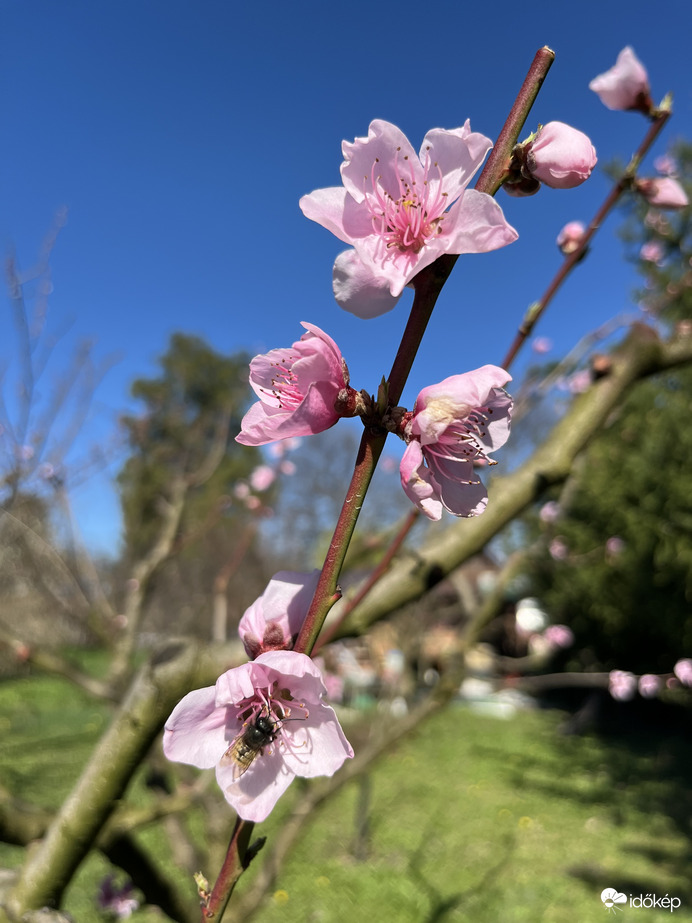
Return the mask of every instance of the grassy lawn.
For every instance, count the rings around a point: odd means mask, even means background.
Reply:
[[[632,738],[564,737],[555,730],[563,715],[556,712],[523,712],[508,722],[485,717],[456,706],[436,718],[377,765],[366,781],[350,784],[317,815],[281,873],[276,891],[258,916],[262,923],[362,923],[433,923],[444,920],[501,923],[587,923],[610,918],[599,897],[605,886],[633,895],[677,896],[683,905],[674,912],[626,906],[613,917],[625,921],[692,920],[690,759],[692,747],[673,737],[641,733]],[[108,720],[108,710],[60,680],[42,677],[0,683],[0,783],[16,795],[45,807],[58,807]],[[108,864],[95,855],[85,863],[67,894],[66,906],[80,923],[101,920],[92,900]],[[270,839],[298,792],[297,784],[259,831]],[[160,830],[150,830],[144,837],[164,863],[169,852]],[[0,845],[0,866],[10,866],[22,861],[20,849]],[[175,870],[182,887],[194,892],[189,870]],[[356,817],[367,818],[367,834],[356,841]],[[134,914],[134,921],[162,919],[149,909]],[[149,796],[136,784],[130,796],[138,800]],[[252,887],[252,868],[240,888]]]

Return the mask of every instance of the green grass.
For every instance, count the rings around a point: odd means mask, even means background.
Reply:
[[[352,783],[317,814],[281,872],[276,890],[258,916],[262,923],[371,923],[427,923],[469,921],[476,923],[586,923],[610,918],[598,895],[607,886],[633,894],[680,896],[684,905],[675,912],[627,907],[612,919],[657,923],[663,920],[691,920],[690,858],[692,801],[689,790],[690,745],[654,734],[613,741],[592,737],[563,737],[555,730],[562,716],[555,712],[523,712],[511,721],[498,721],[454,706],[381,761],[363,783]],[[108,707],[94,704],[78,691],[57,679],[39,678],[0,683],[0,722],[4,740],[0,755],[0,782],[17,795],[46,807],[57,807],[68,791],[108,719]],[[103,858],[92,856],[67,893],[66,906],[80,923],[101,919],[92,904],[99,877],[108,869]],[[259,832],[271,839],[300,790],[297,783]],[[356,814],[365,799],[369,835],[359,844],[366,854],[354,859]],[[161,831],[153,828],[142,837],[163,863],[169,853]],[[0,845],[0,866],[21,862],[21,850]],[[174,871],[181,886],[194,893],[189,870]],[[140,802],[149,795],[135,783],[129,796]],[[132,919],[140,922],[156,919],[152,911],[141,910]],[[252,888],[252,867],[239,889]]]

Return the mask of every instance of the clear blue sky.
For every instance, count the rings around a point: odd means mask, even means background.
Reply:
[[[676,113],[655,153],[676,137],[691,135],[690,10],[688,3],[601,3],[597,7],[539,0],[531,4],[449,2],[366,2],[237,3],[232,0],[0,0],[0,65],[4,99],[5,166],[0,172],[0,231],[4,248],[14,248],[23,267],[31,263],[57,209],[66,204],[70,217],[53,254],[49,324],[55,331],[72,323],[60,349],[85,336],[94,337],[97,358],[117,353],[121,359],[101,384],[79,446],[108,441],[136,376],[151,375],[172,331],[200,334],[222,352],[245,348],[254,353],[290,343],[299,336],[301,319],[320,325],[336,339],[348,360],[354,385],[372,390],[389,368],[406,316],[410,295],[385,317],[364,322],[339,310],[331,296],[331,266],[342,244],[299,212],[298,198],[314,188],[339,184],[340,141],[365,134],[373,117],[398,123],[416,147],[429,127],[455,128],[469,117],[473,128],[495,138],[537,48],[547,43],[558,55],[525,132],[556,118],[589,133],[603,163],[617,154],[627,158],[644,134],[646,120],[633,113],[610,113],[588,89],[589,80],[612,65],[621,47],[630,43],[649,70],[655,100],[673,90]],[[437,309],[403,401],[410,404],[422,386],[502,357],[525,307],[539,295],[560,261],[554,238],[566,220],[591,218],[607,189],[607,180],[598,172],[581,188],[518,200],[497,196],[520,241],[497,253],[460,259]],[[612,218],[588,258],[538,328],[562,352],[601,321],[626,308],[636,274],[624,261]],[[87,539],[100,548],[113,548],[118,534],[117,501],[107,475],[78,490],[75,505]],[[1,358],[12,382],[14,340],[9,311],[3,308]]]

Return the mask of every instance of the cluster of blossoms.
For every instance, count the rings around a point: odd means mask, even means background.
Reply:
[[[684,658],[676,662],[672,674],[662,675],[646,673],[638,677],[629,671],[617,670],[612,670],[609,675],[608,689],[611,697],[618,701],[628,701],[633,699],[638,692],[643,698],[656,698],[663,689],[672,689],[679,686],[692,687],[692,660]]]
[[[338,304],[364,319],[388,312],[419,273],[444,254],[484,253],[511,243],[518,237],[491,196],[467,187],[492,145],[489,139],[465,126],[451,131],[435,129],[427,133],[417,154],[399,129],[384,120],[374,120],[366,137],[343,143],[342,187],[317,190],[299,201],[304,214],[327,228],[351,248],[336,258],[332,283]],[[323,701],[326,689],[319,667],[310,657],[293,649],[317,585],[318,574],[278,573],[262,595],[246,612],[238,629],[250,661],[223,674],[213,686],[188,693],[176,707],[164,727],[164,750],[169,759],[213,769],[225,797],[243,819],[256,822],[265,819],[295,776],[332,775],[353,752],[331,707]],[[365,424],[383,427],[399,436],[406,446],[400,466],[401,485],[412,502],[430,519],[440,519],[443,508],[460,517],[482,514],[489,498],[475,468],[496,463],[489,456],[509,438],[512,400],[503,388],[511,379],[505,370],[489,364],[422,389],[411,411],[398,407],[384,408],[365,392],[351,388],[348,368],[335,341],[316,325],[303,323],[306,332],[290,348],[274,349],[250,362],[250,384],[258,399],[243,418],[237,442],[259,447],[281,440],[291,440],[325,431],[345,416],[362,415]],[[594,149],[582,133],[554,121],[541,129],[516,152],[527,181],[565,189],[587,179],[596,161]],[[276,471],[263,465],[254,472],[246,489],[266,490]],[[546,641],[553,646],[569,643],[564,633]]]
[[[214,686],[192,691],[177,704],[164,729],[164,752],[169,759],[202,768],[214,768],[223,795],[242,819],[259,822],[265,819],[295,777],[331,776],[354,753],[342,730],[334,710],[323,701],[326,690],[319,667],[307,656],[289,649],[303,621],[316,586],[317,574],[277,573],[261,597],[246,611],[238,631],[252,660],[221,675]]]

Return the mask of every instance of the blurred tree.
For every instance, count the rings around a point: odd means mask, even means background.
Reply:
[[[176,500],[176,485],[184,484],[185,500],[171,550],[149,588],[148,608],[156,610],[169,629],[176,614],[176,629],[202,624],[207,634],[214,580],[243,545],[244,566],[253,555],[254,519],[258,515],[233,492],[239,483],[246,484],[251,472],[262,461],[258,450],[237,444],[234,439],[250,397],[248,385],[248,357],[240,353],[226,358],[197,337],[177,333],[172,336],[168,350],[160,360],[162,374],[158,377],[134,381],[131,394],[145,404],[143,414],[123,418],[131,453],[119,476],[125,527],[125,558],[128,563],[144,558],[156,544],[165,526],[167,512]]]
[[[609,426],[586,453],[573,481],[561,498],[560,516],[550,523],[536,519],[532,528],[545,536],[531,562],[534,590],[545,602],[555,621],[568,623],[575,632],[581,667],[623,668],[637,672],[668,672],[679,657],[692,653],[692,483],[691,370],[682,369],[639,383]],[[692,321],[692,208],[663,212],[632,196],[623,233],[646,283],[637,296],[641,306],[660,333],[689,335]],[[692,145],[677,145],[672,157],[658,162],[692,192]]]

